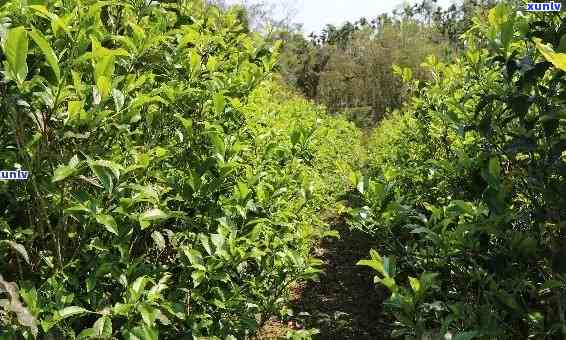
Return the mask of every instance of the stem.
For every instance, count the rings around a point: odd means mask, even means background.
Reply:
[[[40,205],[40,209],[39,209],[42,214],[48,229],[49,233],[51,233],[53,237],[55,245],[56,254],[59,268],[62,268],[62,261],[61,246],[59,238],[52,225],[49,219],[47,212],[46,212],[48,208],[40,192],[38,187],[37,182],[33,176],[31,176],[32,183],[35,193],[38,198]]]
[[[41,194],[35,177],[30,175],[30,179],[33,187],[34,193],[38,200],[39,204],[39,210],[45,222],[49,231],[53,236],[55,245],[54,245],[57,257],[59,268],[62,266],[62,260],[60,242],[52,226],[47,213],[47,206]],[[16,137],[16,141],[19,154],[23,161],[26,159],[25,154],[25,150],[23,150],[23,133],[22,120],[17,118],[14,110],[10,110],[12,114],[12,118],[15,124]],[[29,166],[33,160],[32,158],[28,163]]]

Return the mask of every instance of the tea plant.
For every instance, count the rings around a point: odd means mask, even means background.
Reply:
[[[29,181],[0,181],[0,288],[0,338],[18,338],[237,339],[252,337],[268,318],[285,310],[288,289],[297,281],[317,278],[321,262],[311,256],[311,246],[328,231],[318,213],[330,205],[329,182],[339,180],[337,174],[324,174],[341,152],[337,146],[316,150],[312,146],[327,143],[318,124],[276,128],[262,125],[263,103],[274,103],[273,94],[253,91],[270,77],[279,46],[253,34],[241,23],[239,10],[222,11],[200,0],[188,0],[172,2],[65,0],[48,2],[2,1],[0,7],[1,70],[0,77],[0,168],[30,171]],[[331,135],[333,145],[346,145],[353,125],[340,121],[345,130],[343,135]],[[291,94],[289,103],[281,102],[276,110],[295,105]],[[326,118],[319,113],[305,113],[314,120]],[[301,109],[315,110],[311,104],[303,101]]]
[[[565,23],[563,14],[525,14],[503,3],[488,11],[487,18],[474,18],[474,26],[465,34],[466,53],[449,65],[432,57],[426,60],[432,79],[426,83],[408,82],[415,94],[413,100],[400,112],[394,114],[374,132],[367,177],[357,174],[351,184],[358,184],[362,204],[350,210],[352,225],[369,231],[381,240],[382,248],[358,264],[373,267],[377,272],[376,281],[388,289],[391,294],[387,304],[396,322],[393,335],[414,339],[438,338],[467,339],[496,339],[561,338],[566,336],[565,320],[564,231],[565,154],[564,77],[566,54],[564,43]]]

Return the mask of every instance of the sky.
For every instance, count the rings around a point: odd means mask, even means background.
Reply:
[[[280,6],[287,1],[292,4],[296,11],[296,15],[294,15],[294,22],[304,24],[304,33],[319,32],[327,24],[332,24],[338,26],[346,21],[355,21],[362,17],[372,18],[382,13],[389,12],[406,2],[406,0],[262,0],[279,7],[278,9],[281,13],[288,11]],[[454,2],[453,0],[438,0],[439,5],[446,6]],[[239,3],[243,0],[229,0],[228,3]],[[253,3],[260,0],[247,0]]]

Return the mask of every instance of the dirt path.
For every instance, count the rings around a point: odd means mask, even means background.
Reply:
[[[373,279],[374,274],[369,269],[354,265],[357,261],[368,256],[372,244],[370,239],[367,235],[357,231],[350,231],[343,223],[339,223],[333,227],[340,232],[341,239],[330,238],[323,240],[320,246],[318,255],[325,263],[325,275],[321,276],[320,282],[310,282],[300,289],[294,308],[296,315],[306,312],[311,315],[303,317],[306,328],[317,328],[321,331],[314,339],[383,339],[383,323],[381,319],[381,308],[384,297],[384,292],[376,288]]]

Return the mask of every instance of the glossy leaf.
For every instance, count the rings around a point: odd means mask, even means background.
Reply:
[[[57,312],[58,316],[63,319],[68,318],[70,317],[84,314],[88,312],[87,310],[81,307],[77,306],[69,306],[71,307],[66,307],[62,309]]]
[[[119,233],[117,224],[115,220],[111,215],[101,214],[97,214],[96,217],[96,221],[104,226],[106,230],[119,237]]]
[[[59,64],[58,59],[49,42],[45,38],[41,32],[37,31],[33,26],[30,32],[29,31],[30,36],[36,44],[41,50],[45,57],[48,63],[51,67],[59,83],[61,80],[61,73]]]
[[[534,39],[537,48],[547,61],[551,62],[554,66],[563,71],[566,71],[566,53],[558,53],[553,50],[550,46],[543,44],[541,39],[535,38]]]
[[[28,49],[28,38],[26,29],[20,26],[8,30],[3,46],[3,50],[5,54],[9,71],[12,78],[20,85],[26,78],[28,73],[27,57]]]

